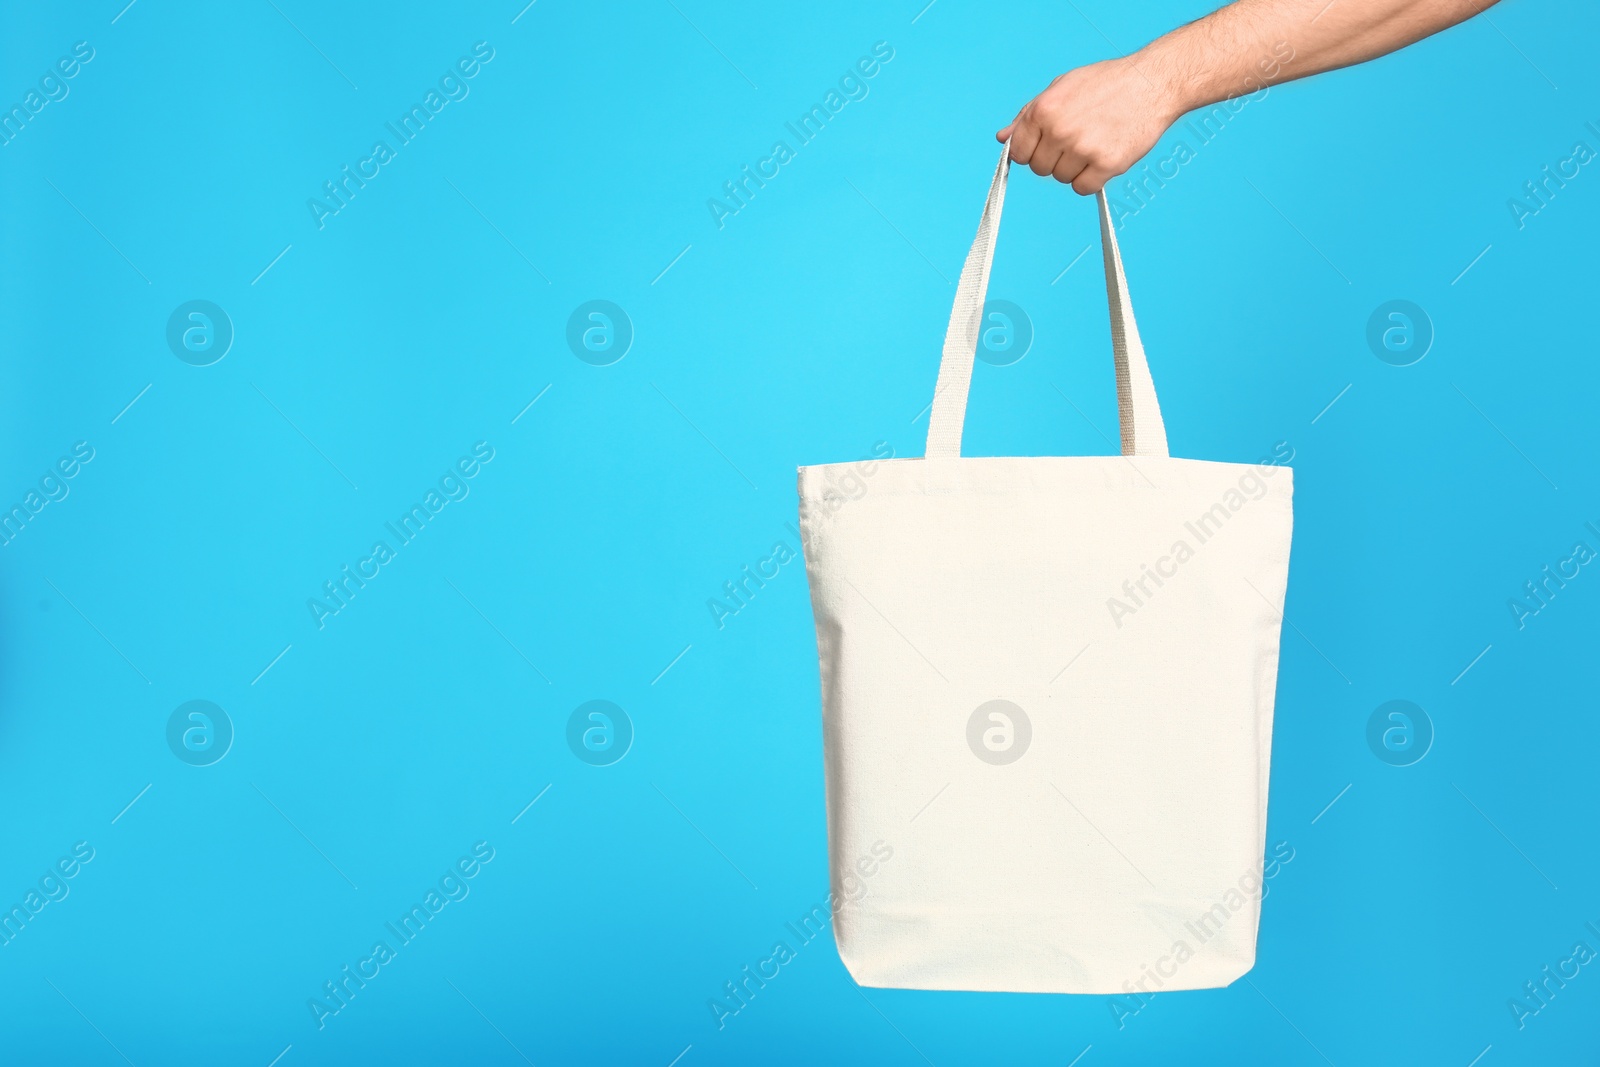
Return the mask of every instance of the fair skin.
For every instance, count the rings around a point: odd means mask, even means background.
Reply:
[[[1273,85],[1373,59],[1455,25],[1491,6],[1494,0],[1262,0],[1238,0],[1201,19],[1172,31],[1129,56],[1092,64],[1060,75],[995,136],[1011,143],[1011,158],[1042,176],[1050,175],[1084,195],[1095,193],[1142,158],[1172,124],[1188,112]]]

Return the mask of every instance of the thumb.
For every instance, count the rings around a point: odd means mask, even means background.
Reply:
[[[1009,140],[1016,123],[1014,121],[996,133],[996,140],[1003,143]]]

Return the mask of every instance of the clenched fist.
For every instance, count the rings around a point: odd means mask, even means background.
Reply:
[[[1175,94],[1162,88],[1157,72],[1142,70],[1131,58],[1096,63],[1064,74],[1022,108],[1013,122],[996,133],[998,141],[1011,141],[1011,158],[1042,176],[1051,175],[1084,196],[1100,191],[1107,182],[1128,170],[1153,147],[1161,136],[1183,113]]]

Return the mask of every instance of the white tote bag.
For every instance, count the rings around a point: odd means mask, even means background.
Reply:
[[[1252,968],[1259,920],[1273,704],[1292,525],[1292,471],[1285,467],[1171,459],[1104,195],[1099,206],[1120,413],[1122,456],[963,459],[959,442],[1009,163],[1004,151],[956,294],[931,411],[925,458],[877,461],[863,479],[854,463],[800,468],[801,529],[819,644],[829,839],[837,948],[860,985],[904,988],[1120,994],[1224,986]]]

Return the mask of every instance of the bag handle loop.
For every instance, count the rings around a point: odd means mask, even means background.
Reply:
[[[991,184],[975,240],[964,263],[944,343],[925,452],[925,458],[959,458],[974,359],[982,326],[982,315],[1010,166],[1010,142],[1004,146]],[[1106,197],[1103,191],[1097,195],[1117,388],[1122,455],[1169,456],[1163,420],[1129,297],[1128,287]]]

